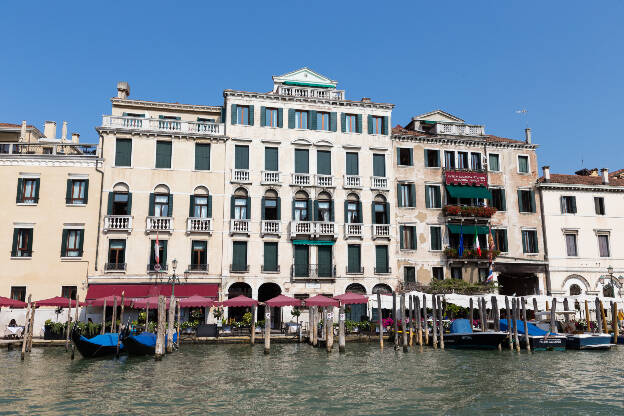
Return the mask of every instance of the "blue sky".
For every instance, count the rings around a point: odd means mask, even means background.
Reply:
[[[581,1],[536,1],[354,2],[206,2],[122,2],[3,2],[4,19],[0,29],[3,59],[0,65],[0,121],[19,123],[24,119],[42,129],[44,120],[69,121],[71,131],[78,131],[85,142],[98,139],[94,129],[101,121],[101,115],[110,113],[110,102],[117,80],[131,83],[131,98],[220,105],[224,88],[264,91],[272,89],[271,77],[305,66],[339,81],[339,88],[345,89],[349,99],[371,98],[376,101],[394,103],[393,124],[405,124],[414,115],[440,108],[473,123],[486,125],[486,133],[521,139],[527,119],[539,148],[539,165],[550,164],[554,172],[567,173],[583,167],[624,168],[620,156],[624,134],[620,105],[624,96],[622,41],[624,37],[624,2],[604,1],[598,8]],[[528,109],[526,118],[516,113],[517,109]]]

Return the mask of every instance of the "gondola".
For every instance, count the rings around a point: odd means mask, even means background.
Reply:
[[[496,349],[503,341],[507,337],[507,333],[495,331],[473,332],[471,322],[466,319],[456,319],[451,323],[450,334],[444,334],[444,343],[446,348],[467,349]]]
[[[540,328],[534,324],[527,322],[527,326],[530,346],[533,351],[548,350],[565,350],[567,343],[567,336],[549,332]],[[516,323],[521,348],[526,348],[524,326],[524,321],[518,319]],[[500,319],[500,326],[502,331],[507,331],[509,323],[507,319]]]
[[[90,358],[101,357],[111,355],[115,355],[117,351],[118,333],[107,333],[96,336],[92,338],[87,338],[80,334],[80,332],[76,327],[72,331],[72,339],[74,344],[82,356],[86,358]],[[123,342],[119,344],[119,353],[123,352],[124,348]]]
[[[599,333],[585,333],[581,334],[573,334],[567,336],[567,342],[568,348],[580,350],[588,349],[597,350],[603,350],[610,349],[612,345],[612,338],[611,334]]]
[[[149,332],[144,332],[137,335],[133,335],[129,334],[122,338],[126,352],[131,355],[154,355],[157,335]],[[177,341],[177,334],[173,333],[173,340],[175,344]],[[165,337],[165,347],[167,341]]]

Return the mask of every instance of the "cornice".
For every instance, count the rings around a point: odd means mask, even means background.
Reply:
[[[596,185],[574,184],[567,184],[547,182],[542,182],[537,184],[537,187],[544,190],[559,190],[574,191],[597,192],[624,192],[624,187],[615,186],[609,185]]]
[[[228,137],[224,135],[216,135],[204,133],[172,133],[160,130],[142,130],[123,128],[99,126],[95,129],[100,135],[107,134],[116,134],[129,135],[133,137],[143,137],[148,138],[159,137],[187,139],[208,139],[216,141],[227,141]]]
[[[104,159],[98,158],[70,157],[65,156],[61,158],[50,158],[47,154],[45,158],[36,158],[31,156],[26,158],[22,157],[6,157],[4,156],[0,157],[0,166],[36,166],[47,167],[45,166],[54,167],[93,167],[100,166],[103,160]]]
[[[476,146],[481,147],[485,146],[493,148],[506,148],[519,149],[534,150],[538,148],[538,145],[534,144],[519,143],[499,142],[495,142],[487,141],[485,137],[469,136],[463,137],[439,135],[435,136],[416,136],[409,134],[402,135],[400,134],[392,134],[391,139],[395,141],[408,142],[414,142],[432,144],[460,144],[470,146]]]
[[[152,108],[198,112],[220,112],[222,107],[220,106],[197,105],[191,104],[170,103],[164,102],[159,102],[140,100],[130,100],[113,97],[111,100],[113,106],[117,105],[119,106],[137,108]]]

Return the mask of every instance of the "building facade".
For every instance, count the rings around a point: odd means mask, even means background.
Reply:
[[[537,187],[543,204],[543,225],[552,295],[576,295],[580,294],[621,297],[624,293],[622,289],[624,266],[624,255],[623,250],[624,220],[618,212],[624,203],[624,178],[620,177],[621,172],[610,175],[607,169],[587,171],[583,170],[574,175],[550,174],[550,168],[545,166]]]

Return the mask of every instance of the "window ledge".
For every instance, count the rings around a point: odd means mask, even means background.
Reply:
[[[104,270],[104,273],[107,274],[126,274],[126,271],[124,270]],[[64,259],[63,257],[62,259]]]
[[[279,274],[280,272],[279,270],[275,271],[270,271],[264,270],[260,273],[265,274]]]
[[[357,275],[361,276],[365,274],[362,272],[347,272],[344,274],[349,275]]]
[[[133,168],[133,166],[111,166],[114,168]]]
[[[397,167],[402,168],[414,167],[414,165],[397,165]]]
[[[81,204],[66,204],[66,207],[85,207],[88,205],[83,203]]]
[[[11,256],[10,259],[13,260],[31,260],[32,258],[32,256]]]
[[[430,166],[425,166],[425,169],[441,169],[441,166],[436,167]]]
[[[529,256],[539,256],[540,253],[523,253],[524,255]]]
[[[403,252],[416,252],[417,250],[416,248],[410,249],[406,249],[400,248],[400,251]]]
[[[18,202],[20,203],[16,203],[16,205],[21,206],[36,206],[39,204],[37,203],[32,203],[22,202]]]
[[[434,253],[441,253],[444,251],[442,250],[431,250],[430,248],[429,252]]]
[[[426,209],[433,210],[440,210],[443,208],[439,207],[426,207]]]
[[[78,257],[60,257],[61,261],[66,261],[70,262],[75,261],[80,261],[82,260],[82,256]]]

